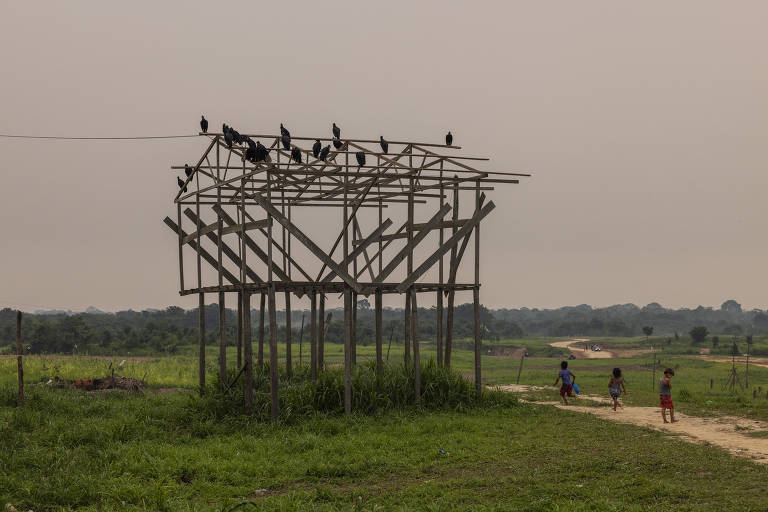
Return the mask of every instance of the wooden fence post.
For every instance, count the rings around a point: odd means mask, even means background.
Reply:
[[[21,335],[21,325],[22,315],[21,311],[17,311],[17,356],[18,378],[18,407],[23,407],[24,399],[23,365],[23,347]]]

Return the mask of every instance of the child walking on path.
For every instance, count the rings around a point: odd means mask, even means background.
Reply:
[[[616,411],[618,406],[623,407],[618,400],[622,393],[626,394],[627,392],[625,387],[624,380],[622,376],[620,368],[614,368],[609,383],[609,391],[610,395],[613,400],[613,410]]]
[[[669,368],[664,369],[664,376],[660,379],[659,384],[660,401],[661,413],[664,423],[668,423],[666,415],[666,410],[669,409],[671,422],[673,423],[677,421],[674,417],[674,405],[671,399],[671,377],[675,374],[673,369]]]
[[[561,361],[561,369],[558,373],[558,375],[554,384],[556,386],[559,380],[561,380],[562,384],[560,388],[560,395],[565,405],[568,405],[566,395],[573,398],[577,398],[573,394],[573,384],[575,381],[575,375],[571,371],[567,369],[568,364],[567,361]]]

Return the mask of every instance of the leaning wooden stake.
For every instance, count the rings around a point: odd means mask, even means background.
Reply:
[[[473,297],[474,309],[474,332],[475,354],[475,377],[476,391],[478,396],[482,395],[481,361],[482,351],[482,344],[480,326],[479,275],[480,267],[480,225],[478,221],[475,227],[475,235],[474,280]],[[476,209],[480,210],[482,202],[481,203],[480,181],[476,181]],[[494,203],[490,202],[486,207]]]
[[[22,312],[17,310],[17,362],[18,384],[18,396],[17,401],[18,407],[23,407],[24,399],[23,363],[23,347],[21,333]]]
[[[318,372],[323,370],[324,366],[324,346],[325,334],[327,330],[327,323],[325,317],[325,294],[320,293],[319,299],[318,320],[319,324],[318,329],[317,364]]]
[[[523,366],[526,351],[525,347],[523,347],[521,357],[518,374],[517,375],[516,384],[519,384],[520,380],[521,373]]]

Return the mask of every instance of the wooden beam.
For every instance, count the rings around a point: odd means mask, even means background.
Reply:
[[[277,330],[275,288],[273,283],[268,289],[269,316],[270,338],[269,342],[270,350],[270,380],[271,402],[271,415],[272,421],[277,421],[279,414],[279,394],[278,390],[279,380],[278,375]]]
[[[377,375],[381,375],[383,371],[382,325],[382,296],[381,289],[377,288],[375,292],[375,332],[376,354],[376,371]]]
[[[218,268],[218,262],[213,256],[204,249],[200,248],[200,256],[215,268]],[[165,224],[169,226],[172,230],[178,234],[180,232],[182,237],[187,235],[183,230],[179,231],[177,224],[169,218],[167,216],[164,220]],[[222,273],[227,280],[233,284],[239,284],[239,280],[227,270],[223,269]],[[197,251],[197,242],[190,242],[190,246]]]
[[[224,328],[225,306],[224,302],[225,298],[225,293],[220,291],[218,295],[219,303],[219,320],[220,324],[219,327],[220,331],[219,342],[219,368],[221,384],[223,390],[228,384],[227,364],[226,343],[226,339],[224,335]]]
[[[422,241],[429,233],[436,223],[440,221],[451,208],[448,204],[444,204],[433,216],[426,224],[413,238],[385,267],[383,271],[378,275],[374,282],[383,282],[408,255],[412,249]]]
[[[246,275],[256,282],[263,282],[263,279],[254,272],[248,265],[244,265],[244,263],[238,255],[226,244],[224,244],[218,236],[212,232],[209,232],[205,234],[212,242],[216,244],[221,253],[226,254],[229,259],[241,270],[245,268]],[[199,223],[200,221],[195,213],[191,209],[187,208],[184,212],[187,217],[195,223]],[[221,272],[223,273],[225,270],[222,265]],[[217,259],[217,267],[219,262]]]
[[[495,204],[491,201],[476,212],[472,219],[460,229],[428,258],[402,282],[396,287],[397,291],[404,292],[420,277],[425,273],[436,263],[439,258],[457,244],[459,240],[474,228],[486,216],[495,208]]]
[[[268,201],[260,194],[252,195],[262,208],[283,226],[300,242],[331,269],[335,271],[338,276],[357,292],[361,292],[362,289],[355,279],[351,276],[340,266],[334,261],[308,237],[297,227],[285,217]]]
[[[391,219],[387,218],[383,223],[364,239],[359,241],[358,245],[341,264],[344,265],[356,257],[367,248],[366,247],[378,239],[382,233],[392,225]],[[322,280],[322,282],[330,282],[336,274],[332,269]],[[372,262],[368,261],[365,268],[369,268]]]
[[[244,400],[246,413],[251,415],[253,400],[253,368],[252,345],[251,312],[251,291],[246,291],[241,294],[243,303],[242,308],[243,316],[242,314],[243,323],[242,330],[244,335],[243,340],[245,372],[244,391]]]
[[[199,390],[201,397],[205,391],[206,376],[205,357],[205,333],[206,329],[205,324],[205,314],[204,293],[199,293],[199,310],[198,312],[199,318]]]

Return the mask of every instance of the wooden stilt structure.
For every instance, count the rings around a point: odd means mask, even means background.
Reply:
[[[248,140],[264,142],[266,157],[255,159],[244,141],[228,145],[222,133],[199,134],[209,142],[176,195],[176,220],[164,219],[179,242],[179,283],[181,295],[198,294],[200,323],[199,372],[200,393],[205,390],[205,293],[217,293],[219,306],[219,369],[222,387],[227,386],[225,294],[237,293],[237,365],[245,374],[245,409],[252,409],[253,363],[250,306],[251,294],[260,296],[257,364],[264,365],[264,336],[269,335],[270,382],[273,420],[279,417],[278,328],[276,317],[276,293],[284,293],[286,310],[285,358],[287,375],[292,374],[291,295],[310,299],[310,372],[314,380],[325,366],[325,340],[332,314],[326,312],[325,295],[344,298],[344,410],[352,412],[351,372],[357,360],[357,299],[374,295],[376,331],[376,372],[383,372],[383,295],[400,293],[404,300],[404,355],[406,364],[414,364],[417,400],[420,396],[421,365],[417,306],[419,294],[428,293],[436,298],[436,342],[438,364],[450,367],[456,294],[472,291],[475,326],[475,382],[479,394],[482,390],[480,302],[480,223],[496,206],[484,196],[498,184],[515,184],[524,173],[489,171],[472,167],[488,159],[464,156],[456,146],[404,141],[389,141],[389,153],[381,153],[377,139],[341,139],[341,146],[322,160],[315,158],[310,147],[317,138],[292,136],[290,150],[281,147],[280,135],[247,135]],[[312,208],[319,216],[330,207],[342,212],[331,224],[340,223],[329,244],[326,231],[314,237],[315,230],[300,227],[298,209]],[[463,282],[462,258],[470,240],[474,239],[474,280]],[[184,279],[184,254],[194,250],[197,282],[191,286]],[[464,218],[459,217],[459,195],[474,193],[475,203]],[[437,230],[438,247],[425,253],[426,239]],[[298,150],[303,163],[293,160],[289,151]],[[365,208],[377,209],[369,218],[359,214]],[[304,255],[300,259],[293,249],[300,245]],[[332,142],[329,137],[320,137],[322,145]]]

